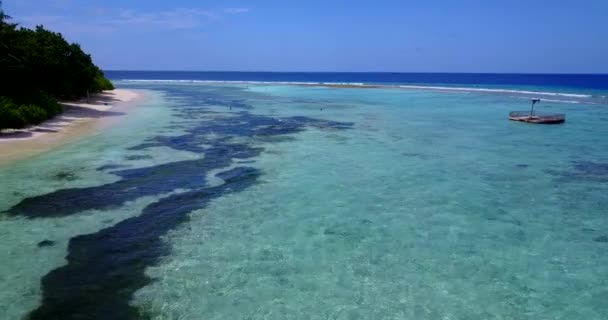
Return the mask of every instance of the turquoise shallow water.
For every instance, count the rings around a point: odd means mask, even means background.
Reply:
[[[604,105],[552,103],[541,110],[568,114],[566,125],[538,126],[506,121],[508,111],[528,108],[525,100],[507,95],[386,89],[348,89],[279,85],[118,82],[119,87],[146,89],[151,98],[114,129],[1,170],[0,210],[9,211],[0,218],[0,254],[1,266],[0,313],[13,320],[31,312],[30,318],[76,318],[78,314],[98,318],[213,319],[608,319],[608,221],[606,217],[608,182],[608,110]],[[53,240],[55,245],[37,247],[42,240]],[[84,293],[92,299],[76,298]]]

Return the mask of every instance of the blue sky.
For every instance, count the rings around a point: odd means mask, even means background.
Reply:
[[[5,11],[25,26],[41,25],[63,33],[68,40],[80,43],[103,69],[156,70],[341,71],[464,72],[499,72],[608,73],[608,0],[418,0],[330,1],[312,0],[206,1],[184,0],[157,1],[149,0],[3,0]]]

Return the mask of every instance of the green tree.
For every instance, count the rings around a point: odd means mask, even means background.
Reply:
[[[113,89],[111,82],[104,77],[103,73],[93,62],[91,56],[85,53],[78,44],[70,43],[64,39],[61,34],[47,30],[42,26],[38,26],[34,29],[23,28],[13,23],[8,23],[11,19],[2,9],[0,0],[0,73],[5,80],[0,89],[0,117],[4,117],[0,123],[0,129],[7,128],[17,128],[30,124],[38,123],[47,117],[51,117],[62,111],[56,99],[72,99],[84,96],[90,93]]]
[[[4,24],[6,20],[7,21],[11,19],[11,17],[5,14],[2,7],[2,1],[0,1],[0,24]]]

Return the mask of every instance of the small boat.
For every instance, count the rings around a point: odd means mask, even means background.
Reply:
[[[540,99],[532,99],[532,106],[530,111],[513,111],[509,113],[509,120],[518,121],[537,124],[560,124],[565,122],[565,114],[543,114],[535,113],[534,108],[535,104],[541,101]]]

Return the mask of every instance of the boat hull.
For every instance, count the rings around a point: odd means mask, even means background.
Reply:
[[[565,118],[563,117],[532,117],[526,116],[528,117],[509,117],[509,120],[537,124],[561,124],[565,122]]]

